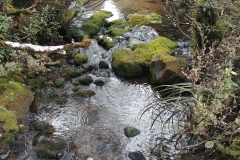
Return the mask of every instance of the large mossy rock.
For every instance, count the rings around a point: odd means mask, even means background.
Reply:
[[[97,12],[99,13],[94,14],[89,18],[85,19],[83,23],[82,28],[89,36],[90,37],[94,37],[99,31],[99,30],[103,24],[105,19],[109,18],[111,16],[111,12],[107,11],[102,11],[104,10]]]
[[[63,139],[58,137],[46,137],[42,139],[37,146],[37,150],[36,150],[38,158],[39,157],[44,158],[55,159],[57,158],[57,154],[61,153],[61,151],[67,147],[67,143],[66,140]]]
[[[151,62],[150,69],[151,82],[156,85],[169,84],[173,84],[175,83],[184,81],[184,79],[186,79],[182,72],[182,69],[187,66],[187,62],[186,60],[182,58],[178,58],[167,54],[158,54],[160,55],[156,55]]]
[[[33,93],[25,88],[23,85],[17,82],[9,81],[5,78],[0,78],[0,130],[0,134],[3,134],[3,139],[6,144],[13,142],[14,136],[19,130],[19,125],[24,123],[26,119],[28,111],[29,111],[29,107],[34,98]]]
[[[133,46],[132,50],[122,49],[116,51],[113,55],[112,67],[115,73],[119,76],[125,78],[130,78],[139,76],[144,74],[148,74],[149,73],[149,69],[150,63],[153,57],[158,54],[160,53],[164,54],[168,54],[172,52],[178,45],[174,42],[164,37],[160,36],[149,43],[147,44],[137,44]]]

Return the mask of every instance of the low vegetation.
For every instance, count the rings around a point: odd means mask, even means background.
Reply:
[[[190,1],[168,1],[166,8],[166,13],[173,21],[182,33],[193,42],[193,50],[191,54],[192,66],[185,70],[184,73],[187,78],[187,82],[178,84],[161,86],[161,97],[149,105],[143,113],[153,109],[155,117],[152,125],[164,115],[172,110],[171,114],[165,122],[170,124],[174,121],[173,126],[177,126],[178,132],[172,136],[176,150],[184,151],[193,148],[200,148],[205,147],[203,158],[220,158],[239,159],[240,154],[239,141],[239,117],[239,69],[236,64],[240,38],[239,35],[239,20],[240,16],[238,12],[240,1],[230,1],[212,0],[208,1],[200,0],[196,2]],[[183,19],[188,21],[193,27],[193,35],[191,36],[182,31],[179,25]],[[197,150],[194,151],[192,157],[199,158],[196,154],[198,154]],[[188,9],[183,9],[182,6],[187,6]],[[185,159],[182,154],[179,158]],[[197,13],[197,18],[195,14],[188,14],[191,13]],[[218,24],[221,20],[221,25]]]

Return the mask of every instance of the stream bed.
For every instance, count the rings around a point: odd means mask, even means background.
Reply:
[[[44,102],[40,104],[38,113],[32,115],[37,121],[45,121],[52,125],[55,129],[54,135],[64,138],[68,141],[68,146],[62,159],[65,160],[84,160],[91,157],[95,160],[131,160],[127,155],[131,152],[140,151],[149,160],[158,159],[151,154],[152,148],[158,143],[162,144],[169,149],[165,150],[161,149],[157,151],[158,157],[162,156],[163,159],[172,159],[178,153],[173,150],[171,145],[166,144],[174,131],[160,122],[156,122],[151,129],[152,119],[152,112],[150,111],[142,115],[144,108],[156,98],[159,98],[149,83],[147,78],[141,78],[134,80],[128,81],[118,78],[113,72],[109,61],[114,48],[108,51],[94,43],[95,44],[86,49],[79,49],[80,52],[85,54],[89,57],[88,65],[97,66],[100,60],[104,60],[110,67],[106,69],[97,68],[85,74],[95,79],[99,77],[104,78],[105,84],[102,86],[98,86],[92,83],[88,86],[80,86],[79,89],[92,89],[96,94],[90,98],[79,98],[68,96],[66,104],[60,105],[53,102]],[[131,13],[136,13],[147,14],[153,12],[162,14],[162,4],[156,0],[124,0],[120,1],[114,0],[107,0],[97,9],[102,9],[110,11],[114,14],[109,20],[117,19],[125,16]],[[26,144],[27,148],[22,154],[19,159],[35,160],[40,159],[36,157],[33,146],[30,141],[32,137],[29,137],[29,143]],[[127,138],[124,134],[124,128],[128,126],[135,127],[142,132],[134,138]],[[140,34],[149,34],[149,41],[162,34],[152,29],[145,33],[140,30],[135,31]],[[71,95],[73,86],[69,81],[64,88],[57,89],[57,92]],[[180,45],[184,46],[184,42],[179,41]],[[169,116],[167,114],[166,117],[162,117],[163,121]],[[171,38],[173,39],[174,35],[169,33]],[[188,52],[182,49],[181,52]],[[120,43],[118,47],[122,47]],[[162,35],[167,34],[163,32]],[[74,67],[69,65],[68,67]]]

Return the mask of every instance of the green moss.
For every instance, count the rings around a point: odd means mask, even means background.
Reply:
[[[169,76],[165,77],[166,76],[162,75],[163,79],[164,82],[168,82],[171,83],[175,80],[174,77],[182,77],[180,78],[185,79],[185,77],[182,72],[183,68],[187,66],[188,64],[186,60],[187,59],[182,58],[178,58],[170,55],[161,53],[161,54],[156,55],[154,59],[156,58],[160,60],[165,67],[161,69],[166,71],[165,72],[169,73]],[[157,84],[156,79],[154,71],[155,64],[156,63],[152,62],[149,71],[150,69],[151,77],[151,82],[155,84],[156,82]],[[164,81],[164,78],[168,78],[168,79]]]
[[[85,85],[90,85],[93,81],[92,77],[90,76],[83,76],[85,77],[80,77],[78,80],[80,84]]]
[[[4,109],[0,109],[0,122],[4,122],[4,125],[3,123],[2,127],[5,132],[9,132],[11,131],[15,132],[18,132],[18,128],[19,130],[17,123],[17,118],[16,114],[12,111],[7,110],[6,108],[2,107]]]
[[[79,71],[71,68],[66,67],[68,68],[63,68],[61,74],[64,78],[68,78],[75,77],[80,75],[81,74],[77,72]]]
[[[204,42],[206,46],[206,52],[210,51],[209,50],[209,47],[212,47],[212,44],[218,45],[221,41],[223,38],[227,27],[226,24],[225,25],[223,21],[219,16],[219,10],[210,6],[209,7],[208,1],[202,0],[198,0],[195,5],[196,5],[197,10],[193,15],[197,22],[199,22],[204,26],[202,29],[206,38]],[[202,39],[198,32],[196,28],[194,28],[193,32],[193,36],[194,38],[197,42],[200,48],[202,48]]]
[[[57,137],[46,137],[42,139],[37,146],[36,151],[38,157],[53,159],[56,159],[57,155],[57,153],[58,153],[63,149],[67,147],[67,143],[64,139]]]
[[[64,86],[66,83],[64,78],[57,78],[55,81],[55,86],[59,88]]]
[[[38,122],[34,122],[33,125],[35,130],[37,131],[41,131],[47,126],[47,122],[43,121],[36,121]]]
[[[152,14],[147,15],[133,14],[131,15],[129,20],[128,21],[129,26],[132,27],[138,27],[145,24],[155,21],[160,21],[161,19],[161,18],[158,14],[154,13],[150,13]]]
[[[155,13],[150,13],[152,14],[148,15],[134,14],[130,15],[130,17],[128,21],[126,21],[123,19],[118,19],[114,21],[109,24],[111,26],[108,29],[111,36],[118,36],[122,35],[127,32],[128,32],[130,28],[135,27],[140,27],[142,25],[155,21],[161,21],[161,16]]]
[[[107,49],[108,49],[112,48],[117,41],[117,40],[116,36],[115,38],[111,40],[106,37],[108,36],[103,36],[103,38],[101,38],[98,40],[98,44],[102,46]]]
[[[99,11],[98,13],[94,14],[89,18],[85,19],[82,26],[83,30],[91,37],[94,37],[98,32],[101,26],[102,26],[105,19],[110,17],[111,16],[111,12],[105,11]]]
[[[82,90],[72,93],[72,96],[75,97],[81,97],[86,98],[91,97],[95,95],[95,92],[91,90]]]
[[[15,137],[16,133],[5,133],[3,136],[3,140],[4,144],[8,145],[12,143],[15,139]]]
[[[110,23],[110,27],[108,29],[111,36],[118,36],[122,35],[127,32],[129,31],[128,24],[124,19],[119,19],[115,20]]]
[[[6,81],[6,79],[0,78],[0,81],[4,83],[0,83],[0,86],[4,88],[0,95],[0,122],[3,123],[0,127],[4,130],[4,135],[6,134],[4,141],[6,140],[6,143],[10,142],[11,136],[9,138],[10,133],[14,134],[15,133],[19,131],[18,125],[19,121],[21,122],[25,120],[27,112],[28,112],[29,106],[33,99],[33,94],[29,91],[21,84],[17,82],[10,81]]]
[[[27,71],[26,74],[27,77],[30,78],[35,78],[36,76],[36,74],[31,71]]]
[[[233,140],[231,145],[230,146],[226,148],[225,153],[226,151],[226,154],[230,155],[238,159],[240,156],[240,137],[239,136],[237,137]]]
[[[34,88],[41,88],[46,84],[44,83],[48,80],[47,79],[46,77],[36,77],[38,78],[28,79],[27,80],[27,84],[33,87]]]
[[[85,55],[81,53],[77,53],[76,55],[75,53],[74,60],[77,65],[80,65],[87,62],[88,61],[88,57]]]
[[[62,105],[66,104],[67,102],[67,98],[66,97],[62,97],[56,100],[56,102],[57,104]]]
[[[124,50],[117,50],[113,55],[113,59],[112,66],[115,73],[120,76],[126,78],[136,77],[141,75],[142,74],[143,74],[144,67],[146,67],[144,59],[140,54],[136,54],[132,51],[130,50],[126,50],[122,49]]]
[[[113,54],[113,61],[112,63],[113,69],[117,75],[118,75],[125,78],[129,78],[139,76],[145,73],[146,75],[148,69],[150,65],[150,62],[154,56],[160,53],[168,54],[172,52],[172,50],[176,48],[178,44],[164,37],[159,37],[147,44],[138,44],[133,46],[132,50],[128,50],[124,49],[118,50]]]
[[[72,40],[73,38],[76,42],[80,42],[83,38],[83,36],[80,32],[80,28],[79,28],[76,26],[71,26],[70,28],[66,30],[66,35],[64,37],[65,40],[69,42],[73,41]]]
[[[82,39],[82,41],[84,41],[90,39],[89,35],[84,35]]]

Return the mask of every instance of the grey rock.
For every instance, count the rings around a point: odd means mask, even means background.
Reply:
[[[132,160],[146,160],[146,159],[143,154],[139,151],[134,151],[136,152],[132,152],[128,154],[128,157]]]

